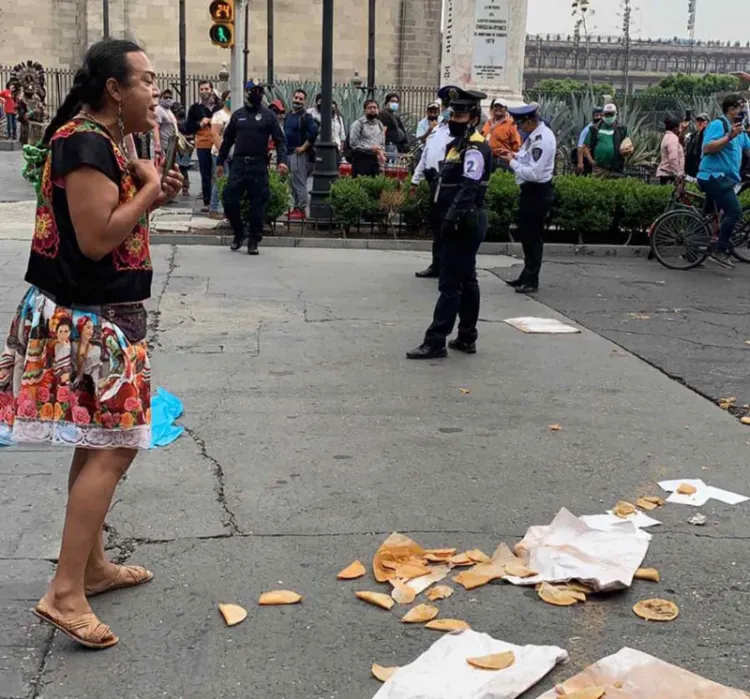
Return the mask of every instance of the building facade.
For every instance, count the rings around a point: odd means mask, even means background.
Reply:
[[[76,68],[89,45],[103,37],[102,0],[3,0],[0,12],[0,65],[11,65],[31,58],[50,68]],[[439,77],[441,0],[378,0],[376,30],[376,78],[378,84],[436,85]],[[179,66],[178,0],[109,0],[110,35],[137,41],[148,53],[158,73],[175,73]],[[275,38],[275,78],[280,79],[318,80],[321,65],[322,0],[276,0],[274,20]],[[334,64],[334,81],[347,82],[358,72],[362,78],[367,73],[368,0],[346,0],[335,5]],[[230,64],[230,52],[213,46],[209,39],[209,0],[186,0],[187,71],[191,74],[217,74],[225,63]],[[266,0],[250,0],[248,73],[263,77],[266,69]]]
[[[750,42],[745,44],[697,41],[692,44],[686,40],[646,40],[632,41],[628,51],[621,37],[592,37],[589,46],[589,57],[592,76],[595,82],[612,84],[619,92],[625,90],[627,64],[628,91],[637,93],[658,82],[669,74],[686,73],[701,75],[708,73],[724,74],[734,71],[744,71],[750,69]],[[549,78],[587,80],[589,72],[584,41],[577,44],[571,36],[551,35],[528,35],[526,42],[524,88],[531,89],[541,80]]]

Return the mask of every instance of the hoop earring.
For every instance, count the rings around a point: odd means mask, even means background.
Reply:
[[[122,103],[118,103],[117,124],[120,135],[120,146],[124,148],[124,139],[125,135],[124,130],[124,120],[122,112]]]

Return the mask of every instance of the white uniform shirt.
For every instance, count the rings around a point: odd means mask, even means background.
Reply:
[[[433,169],[439,171],[441,164],[445,158],[448,144],[453,140],[447,121],[441,123],[426,140],[420,161],[415,170],[412,180],[412,185],[418,185],[425,177],[424,172],[429,169]]]
[[[543,122],[531,133],[509,166],[516,175],[516,182],[520,185],[526,183],[549,183],[553,178],[557,146],[556,137],[550,128]]]

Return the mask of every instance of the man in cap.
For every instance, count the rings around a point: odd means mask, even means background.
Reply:
[[[533,293],[537,291],[543,254],[543,239],[545,223],[554,199],[552,184],[557,146],[555,135],[541,118],[539,104],[533,103],[509,110],[517,125],[530,135],[517,155],[502,156],[516,176],[516,181],[520,185],[519,228],[524,254],[524,268],[518,279],[508,282],[519,293]]]
[[[433,322],[427,330],[422,345],[407,353],[408,359],[429,359],[447,357],[446,340],[452,334],[457,317],[459,319],[458,336],[448,344],[451,349],[470,354],[476,353],[477,325],[480,301],[480,293],[476,275],[476,254],[487,230],[487,217],[483,207],[487,187],[492,169],[492,154],[489,145],[477,129],[481,114],[481,101],[487,98],[484,93],[449,87],[450,105],[453,111],[447,126],[453,139],[448,145],[446,156],[441,167],[436,190],[436,204],[445,210],[441,231],[443,251],[439,283],[440,295],[435,308]]]
[[[620,125],[617,120],[617,107],[613,104],[606,104],[603,110],[603,117],[601,122],[591,127],[584,143],[584,157],[593,169],[595,175],[599,177],[609,177],[614,174],[623,174],[626,156],[632,153],[632,146],[629,142],[627,128]]]
[[[432,131],[426,141],[412,179],[412,196],[423,179],[429,183],[430,197],[430,203],[428,224],[433,235],[432,256],[432,262],[427,268],[414,274],[419,278],[436,278],[440,276],[442,249],[440,231],[446,210],[437,203],[436,198],[439,171],[446,154],[446,150],[449,142],[453,140],[449,127],[450,111],[448,106],[447,119],[440,117],[441,121]],[[448,93],[452,90],[459,90],[454,86],[444,86],[439,93],[439,97],[443,103],[448,104],[450,99]],[[436,106],[437,110],[443,109],[440,102],[435,102],[430,107]]]
[[[700,164],[703,154],[703,147],[705,131],[710,121],[710,116],[706,113],[701,113],[696,118],[696,128],[695,132],[688,134],[686,138],[685,149],[685,175],[696,178],[699,171]]]
[[[423,145],[443,120],[440,113],[442,110],[441,103],[436,101],[428,105],[426,112],[426,116],[418,123],[416,131],[416,137]]]
[[[268,173],[268,148],[269,138],[273,139],[276,150],[278,171],[283,175],[288,174],[286,143],[276,114],[262,105],[264,91],[263,86],[251,80],[246,83],[245,105],[233,114],[226,128],[217,161],[217,177],[223,177],[223,167],[233,146],[235,150],[227,184],[224,190],[223,199],[224,210],[234,232],[234,239],[230,247],[234,252],[241,248],[244,237],[242,214],[242,199],[246,193],[249,201],[249,228],[248,255],[258,255],[258,243],[262,240],[265,212],[270,196]]]
[[[584,127],[580,134],[577,146],[573,154],[575,164],[579,173],[585,175],[589,175],[593,172],[591,164],[585,157],[585,143],[591,128],[601,123],[603,116],[603,106],[594,106],[592,114],[592,121]]]
[[[506,162],[501,160],[501,156],[506,153],[517,153],[521,147],[522,140],[514,121],[508,113],[507,103],[500,98],[493,100],[491,107],[491,117],[485,124],[481,132],[488,140],[496,163],[501,166]]]

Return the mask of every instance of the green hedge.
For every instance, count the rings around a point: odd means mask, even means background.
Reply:
[[[643,233],[667,207],[673,187],[648,184],[640,180],[627,178],[606,180],[571,175],[555,177],[555,201],[548,224],[575,239],[588,243],[620,242],[631,234]],[[400,184],[394,180],[380,176],[375,178],[342,178],[334,183],[331,194],[331,203],[335,220],[348,228],[378,211],[380,194],[387,188],[409,187],[408,183]],[[519,188],[512,173],[496,172],[490,180],[486,200],[489,223],[488,240],[508,240],[510,227],[516,223],[519,200]],[[415,197],[408,198],[401,212],[406,228],[412,231],[425,225],[429,205],[429,190],[423,182]]]

